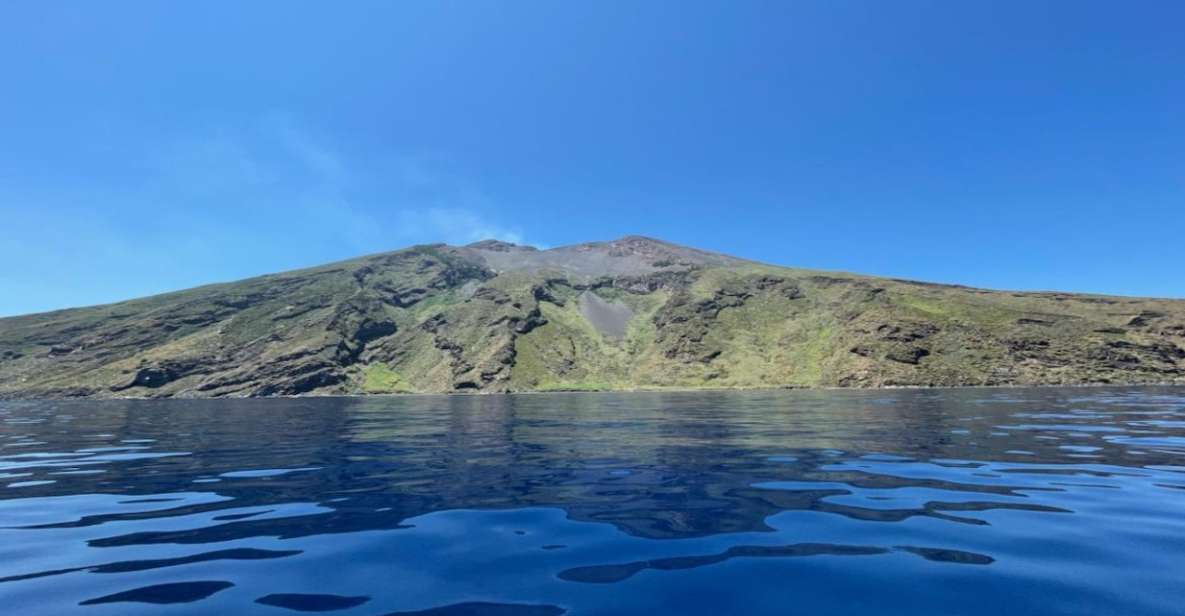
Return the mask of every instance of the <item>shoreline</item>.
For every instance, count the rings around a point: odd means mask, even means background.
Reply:
[[[709,387],[646,387],[622,389],[573,389],[472,392],[461,391],[453,392],[358,393],[308,394],[256,396],[187,397],[183,396],[154,397],[142,396],[69,396],[8,397],[0,393],[0,402],[91,401],[235,400],[298,399],[355,399],[378,398],[514,396],[521,395],[659,393],[779,392],[790,391],[813,392],[866,392],[885,391],[978,389],[999,390],[1044,389],[1158,388],[1177,387],[1185,389],[1185,382],[1160,382],[1156,383],[1097,383],[1051,384],[943,385],[896,385],[872,387],[816,386]]]

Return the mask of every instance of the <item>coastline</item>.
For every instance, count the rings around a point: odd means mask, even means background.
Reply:
[[[426,392],[382,393],[341,393],[250,396],[189,397],[185,396],[152,397],[148,396],[55,396],[27,397],[0,395],[0,402],[93,401],[238,400],[292,399],[355,399],[378,398],[464,397],[575,394],[668,393],[775,392],[790,391],[813,392],[866,392],[883,391],[984,389],[989,390],[1062,389],[1149,388],[1185,388],[1185,382],[1164,382],[1040,384],[911,385],[896,385],[869,387],[831,386],[770,386],[748,387],[645,387],[621,389],[565,389],[543,390]]]

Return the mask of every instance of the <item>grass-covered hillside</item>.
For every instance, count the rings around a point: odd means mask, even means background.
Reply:
[[[1150,383],[1185,383],[1185,301],[1052,293],[1011,293],[769,266],[638,237],[541,250],[489,241],[463,247],[421,246],[334,264],[108,305],[0,319],[0,397],[69,396],[231,396],[657,388]]]

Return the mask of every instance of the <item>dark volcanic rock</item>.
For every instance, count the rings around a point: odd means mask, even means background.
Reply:
[[[1130,319],[1127,324],[1130,327],[1147,327],[1151,322],[1162,318],[1166,315],[1162,313],[1153,311],[1144,311]]]
[[[159,387],[175,379],[178,375],[167,366],[157,366],[153,367],[148,367],[137,370],[130,383],[123,387],[116,389],[124,389],[134,386],[139,386],[153,388]]]
[[[886,359],[901,363],[910,364],[918,364],[922,358],[930,355],[930,350],[919,347],[904,347],[890,350],[886,355]]]

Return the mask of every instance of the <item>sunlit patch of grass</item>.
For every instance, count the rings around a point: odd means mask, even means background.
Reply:
[[[400,375],[385,364],[375,363],[366,366],[363,370],[362,390],[367,393],[407,393],[413,391]]]
[[[899,304],[928,316],[937,317],[947,317],[951,316],[953,312],[950,307],[946,302],[934,300],[918,296],[903,296],[898,299]]]

